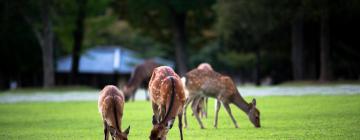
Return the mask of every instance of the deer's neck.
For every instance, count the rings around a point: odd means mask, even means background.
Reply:
[[[250,109],[250,104],[247,103],[242,97],[238,91],[237,91],[232,98],[232,103],[236,105],[236,106],[247,114],[249,113]]]
[[[134,76],[132,77],[131,77],[126,85],[128,87],[135,88],[139,87],[142,81],[142,79],[138,77]]]

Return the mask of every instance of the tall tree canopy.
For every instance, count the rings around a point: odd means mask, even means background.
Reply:
[[[211,5],[216,1],[212,0],[197,1],[185,0],[173,0],[169,1],[157,0],[150,1],[146,0],[131,1],[125,0],[119,0],[115,2],[115,8],[121,17],[127,19],[133,27],[140,29],[141,32],[154,38],[159,41],[174,47],[175,58],[178,71],[182,76],[187,70],[187,64],[188,62],[186,54],[187,46],[193,45],[191,40],[189,44],[189,36],[198,35],[202,33],[203,29],[209,28],[212,15]],[[122,10],[126,8],[126,11]]]

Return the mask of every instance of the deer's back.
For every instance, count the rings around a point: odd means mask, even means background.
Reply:
[[[165,104],[166,100],[168,96],[167,92],[161,92],[161,89],[164,89],[164,86],[168,86],[166,87],[172,86],[167,83],[165,84],[163,83],[166,78],[170,76],[176,81],[174,87],[176,92],[177,91],[181,91],[182,93],[179,98],[179,99],[182,98],[184,99],[183,87],[182,87],[180,78],[171,68],[163,66],[154,69],[151,79],[149,83],[149,92],[151,101],[156,102],[158,103],[156,104]]]
[[[198,94],[200,93],[206,95],[204,96],[208,96],[216,98],[221,94],[221,96],[231,96],[231,94],[235,93],[236,88],[230,77],[222,75],[214,71],[205,70],[199,69],[194,69],[186,74],[186,87],[190,92],[190,94]]]
[[[114,86],[106,86],[100,93],[98,103],[99,112],[100,112],[103,118],[109,125],[114,126],[115,126],[115,116],[117,116],[118,121],[119,123],[121,119],[123,114],[124,101],[124,97],[123,93]]]

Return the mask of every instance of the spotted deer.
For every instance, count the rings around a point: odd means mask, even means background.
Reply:
[[[203,119],[203,117],[207,118],[208,101],[208,97],[198,97],[196,98],[192,101],[191,106],[192,108],[196,108],[196,111],[193,113],[196,113],[200,115],[200,117],[202,117]],[[212,66],[208,63],[202,63],[198,65],[197,69],[210,70],[212,71],[213,70]],[[186,115],[185,111],[184,114],[185,115]],[[186,125],[185,127],[187,127]]]
[[[104,126],[104,140],[108,140],[108,133],[110,132],[112,139],[119,140],[126,140],[130,130],[130,125],[123,133],[121,130],[121,122],[123,114],[124,102],[124,95],[117,87],[109,85],[104,87],[102,91],[100,93],[98,101],[98,107],[100,114],[101,114]]]
[[[182,128],[182,115],[183,107],[185,102],[185,98],[183,86],[178,75],[169,67],[165,66],[161,66],[154,69],[151,79],[149,83],[149,89],[150,99],[152,103],[153,113],[153,121],[152,119],[153,127],[150,136],[150,140],[166,140],[166,136],[169,130],[171,129],[177,115],[179,123],[178,126],[179,127],[181,140],[183,139]]]
[[[254,98],[251,103],[247,103],[242,97],[236,87],[236,86],[230,77],[222,75],[214,71],[211,71],[199,69],[194,69],[186,74],[185,79],[185,88],[188,95],[185,105],[184,109],[185,111],[190,102],[199,97],[211,97],[217,99],[215,109],[215,118],[214,127],[217,128],[218,114],[221,104],[223,105],[230,117],[236,128],[239,128],[236,121],[232,114],[229,104],[233,104],[247,114],[251,122],[256,128],[260,128],[260,113],[256,106],[256,101]],[[195,116],[202,130],[204,127],[198,115],[195,112]],[[184,115],[185,123],[185,127],[187,124],[186,115]],[[196,111],[193,107],[193,112]]]
[[[146,83],[145,85],[147,86],[148,81],[149,83],[150,77],[154,69],[155,68],[159,66],[154,60],[150,59],[145,61],[144,62],[143,64],[137,65],[132,73],[130,78],[126,85],[124,86],[122,90],[123,90],[125,95],[125,99],[127,102],[130,98],[133,102],[135,98],[135,94],[137,90],[142,84],[142,83]],[[148,101],[148,96],[146,93],[146,98]]]

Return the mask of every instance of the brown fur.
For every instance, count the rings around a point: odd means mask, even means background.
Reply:
[[[198,65],[197,69],[209,70],[213,70],[212,66],[210,64],[206,63],[202,63]]]
[[[188,96],[185,106],[185,111],[188,104],[195,99],[201,97],[211,97],[217,99],[217,103],[215,113],[215,122],[214,126],[217,127],[217,123],[218,113],[220,107],[220,103],[223,105],[230,116],[235,126],[238,127],[237,123],[232,114],[229,105],[231,103],[235,105],[242,110],[248,115],[250,120],[254,125],[256,127],[260,127],[260,113],[256,107],[256,101],[254,98],[252,103],[247,103],[241,96],[236,87],[236,86],[230,77],[222,75],[216,72],[202,69],[194,69],[186,74],[186,89],[188,92]],[[202,129],[204,127],[198,115],[195,112],[195,116]],[[193,109],[193,111],[194,112],[197,110]],[[186,120],[186,114],[184,119]],[[187,123],[185,120],[185,126]]]
[[[151,60],[147,60],[143,63],[139,65],[137,65],[132,73],[130,78],[128,82],[123,88],[123,89],[125,96],[126,101],[131,98],[132,101],[134,101],[136,90],[140,87],[143,82],[148,83],[150,79],[150,77],[154,69],[160,65],[157,63],[150,59]],[[148,100],[148,96],[146,95],[147,96],[147,100]]]
[[[155,68],[152,75],[151,79],[149,83],[149,92],[153,110],[154,115],[153,118],[153,128],[151,132],[150,139],[153,140],[161,139],[162,140],[166,139],[167,133],[172,126],[172,125],[177,115],[179,119],[179,126],[181,138],[182,140],[182,114],[183,106],[185,102],[185,95],[183,90],[183,86],[178,75],[169,67],[165,66],[160,66],[162,67]]]
[[[109,85],[104,87],[102,91],[100,93],[98,101],[98,107],[99,111],[101,114],[104,125],[104,132],[105,138],[103,139],[107,140],[108,138],[108,133],[109,131],[111,135],[114,139],[119,140],[127,140],[127,136],[129,132],[129,128],[124,132],[121,131],[121,122],[123,114],[124,102],[124,97],[123,93],[114,86]]]
[[[207,118],[207,111],[208,101],[208,97],[196,97],[193,101],[191,105],[192,108],[196,108],[194,113],[195,113],[199,114],[202,119],[203,117]],[[197,69],[208,70],[212,71],[213,70],[212,66],[208,63],[202,63],[198,65]],[[186,124],[185,127],[187,127]]]

